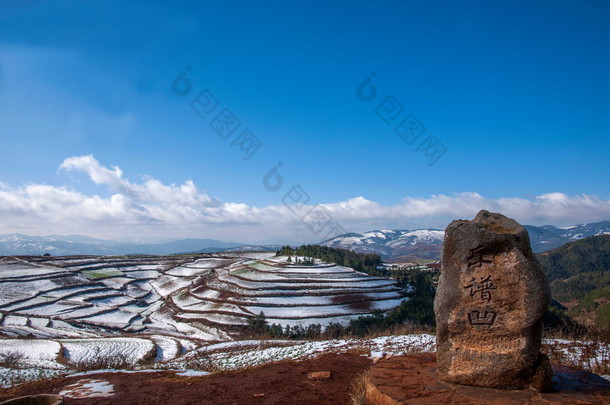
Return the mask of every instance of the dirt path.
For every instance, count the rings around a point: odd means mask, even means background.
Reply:
[[[161,404],[181,405],[186,404],[319,404],[346,405],[350,403],[350,395],[355,378],[371,366],[372,361],[364,357],[348,354],[328,354],[315,359],[298,362],[281,362],[237,372],[218,374],[201,377],[181,377],[172,372],[142,373],[108,373],[91,375],[84,377],[70,377],[47,381],[28,383],[7,389],[0,389],[0,401],[22,395],[41,393],[58,394],[65,387],[85,378],[91,378],[107,381],[114,386],[114,395],[107,398],[64,398],[65,404],[140,404],[144,405]],[[316,371],[331,371],[330,379],[310,381],[306,374]]]

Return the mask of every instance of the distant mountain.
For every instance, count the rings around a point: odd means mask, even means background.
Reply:
[[[150,244],[129,243],[103,240],[80,235],[66,235],[30,236],[19,234],[0,234],[0,255],[40,255],[47,253],[55,256],[62,255],[104,255],[149,254],[201,253],[227,251],[278,250],[280,245],[248,245],[211,239],[184,239],[162,243]],[[416,230],[378,230],[362,233],[352,233],[344,234],[320,243],[322,245],[353,250],[358,252],[379,254],[386,260],[405,262],[428,260],[439,260],[441,253],[444,231],[437,229],[418,229]],[[533,250],[538,253],[553,249],[572,241],[592,236],[610,234],[610,220],[601,222],[564,227],[557,227],[549,225],[539,227],[526,225],[532,244]]]
[[[276,251],[282,248],[282,245],[239,245],[241,246],[226,249],[223,251],[232,252],[246,252],[267,251]]]
[[[592,236],[606,235],[610,235],[610,220],[593,223],[562,227],[556,227],[549,225],[542,227],[545,229],[559,234],[572,240],[577,240]]]
[[[232,248],[236,248],[243,245],[238,243],[225,242],[212,239],[183,239],[175,241],[157,244],[127,244],[116,246],[117,251],[122,252],[116,254],[154,254],[158,255],[182,253],[187,253],[198,252],[206,248],[208,252],[217,251],[223,251]]]
[[[561,246],[571,241],[582,239],[592,236],[596,236],[610,234],[610,221],[602,221],[600,222],[562,227],[556,227],[551,225],[547,225],[539,227],[526,225],[525,227],[528,231],[534,252],[541,252],[550,250]]]
[[[352,250],[363,253],[376,253],[382,256],[385,260],[392,261],[409,262],[425,260],[440,260],[444,231],[436,229],[419,229],[417,230],[376,230],[363,233],[351,233],[343,234],[320,243],[321,245]],[[539,226],[524,225],[529,233],[533,251],[537,253],[547,251],[561,246],[571,241],[577,240],[592,236],[610,234],[610,221],[601,221],[601,222],[563,227],[556,227],[551,225]]]
[[[366,232],[362,234],[354,233],[343,234],[331,239],[322,242],[319,244],[331,247],[347,249],[362,253],[377,253],[387,260],[398,261],[416,261],[424,259],[437,260],[440,256],[444,234],[444,231],[436,229],[421,229],[417,230],[378,230]]]
[[[64,237],[58,235],[46,236],[30,236],[18,234],[5,234],[0,236],[0,255],[41,255],[45,253],[49,253],[53,255],[97,255],[116,254],[114,248],[117,244],[110,241],[100,240],[91,238],[70,236]]]
[[[155,244],[146,244],[124,243],[104,240],[78,235],[63,236],[59,235],[43,236],[30,236],[17,234],[0,235],[0,255],[41,255],[47,253],[55,256],[64,255],[113,255],[136,254],[171,254],[204,251],[221,251],[238,248],[245,245],[239,243],[225,242],[212,239],[185,239]]]
[[[561,246],[569,242],[570,239],[558,233],[546,228],[551,226],[540,227],[528,225],[524,225],[529,234],[533,251],[536,253],[547,251]]]

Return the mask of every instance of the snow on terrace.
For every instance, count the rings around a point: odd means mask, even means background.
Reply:
[[[174,315],[160,311],[151,314],[147,325],[147,329],[155,332],[161,334],[178,337],[187,337],[187,338],[210,342],[215,341],[232,340],[232,338],[221,330],[203,325],[192,321],[196,321],[197,317],[185,318],[179,315]]]
[[[210,269],[225,266],[234,263],[236,259],[218,258],[204,258],[200,259],[184,264],[182,267],[197,269]]]
[[[45,259],[40,258],[33,264],[18,260],[0,260],[0,281],[0,310],[11,312],[0,323],[0,332],[8,336],[34,335],[40,338],[53,338],[107,336],[127,331],[158,336],[154,341],[156,357],[166,360],[184,351],[206,342],[233,340],[228,333],[234,325],[245,325],[250,317],[262,311],[266,313],[269,323],[292,325],[327,324],[333,322],[345,324],[358,316],[369,314],[377,309],[388,310],[400,303],[403,295],[394,280],[369,276],[346,267],[320,263],[310,266],[288,264],[285,257],[273,258],[274,253],[223,254],[216,257],[135,257],[112,258],[100,257],[54,258],[45,265]],[[9,271],[9,267],[19,268],[19,272]],[[70,322],[61,324],[60,318]]]
[[[375,280],[376,279],[363,274],[358,276],[350,273],[340,273],[338,277],[335,273],[291,273],[286,271],[282,272],[274,272],[257,270],[247,267],[232,270],[228,275],[247,281],[263,281],[267,283],[278,283],[297,282],[301,283],[312,282],[342,282],[365,281]],[[386,278],[381,280],[388,281]]]
[[[370,276],[342,266],[317,264],[312,266],[289,266],[284,262],[279,263],[268,259],[264,261],[250,260],[243,260],[223,268],[217,268],[215,272],[194,287],[173,295],[173,301],[180,311],[177,317],[187,320],[195,320],[225,326],[246,324],[248,318],[261,312],[265,314],[268,322],[283,325],[308,325],[316,323],[324,325],[334,322],[345,324],[359,316],[371,314],[376,311],[387,311],[399,305],[405,298],[393,279]]]
[[[139,312],[141,312],[141,308],[134,307],[132,312],[125,307],[121,307],[125,309],[114,309],[110,311],[100,313],[93,315],[89,315],[80,319],[83,323],[101,326],[111,328],[123,329],[129,326],[135,318],[140,317]]]
[[[267,289],[301,290],[303,289],[310,290],[325,288],[344,288],[363,289],[396,286],[396,281],[389,279],[370,280],[366,278],[353,280],[347,279],[327,279],[305,280],[308,282],[298,282],[302,280],[281,280],[277,279],[271,280],[267,280],[263,279],[258,281],[242,278],[237,274],[219,274],[219,280],[237,286],[237,287],[252,290]]]
[[[181,266],[172,269],[166,272],[165,274],[173,276],[182,277],[186,277],[201,276],[210,273],[211,268],[198,267],[193,267]]]
[[[156,347],[152,341],[148,339],[134,338],[105,338],[103,339],[86,339],[62,340],[63,352],[64,358],[69,362],[73,364],[92,364],[99,361],[100,357],[109,358],[113,357],[120,359],[126,363],[135,365],[155,356],[156,354]]]
[[[63,368],[65,367],[57,362],[61,352],[61,346],[57,341],[43,340],[4,339],[0,340],[0,357],[12,355],[21,358],[21,365],[25,367],[30,367],[35,366],[45,368]]]
[[[350,274],[356,271],[352,269],[347,267],[335,265],[315,266],[294,266],[286,265],[288,266],[277,268],[279,267],[275,267],[271,270],[281,273],[294,273],[317,274],[333,273],[340,274]]]
[[[280,320],[283,319],[323,318],[323,317],[331,316],[361,314],[369,314],[377,310],[386,311],[399,305],[405,299],[392,299],[388,300],[362,302],[344,305],[305,306],[297,307],[275,307],[249,306],[243,307],[250,312],[256,314],[264,312],[266,316]]]
[[[266,320],[270,325],[275,324],[280,325],[283,327],[290,326],[291,328],[296,326],[307,327],[311,325],[320,325],[324,328],[331,324],[339,324],[346,325],[364,315],[362,314],[352,314],[354,315],[331,316],[327,316],[319,318],[314,317],[302,318],[292,318],[294,319],[266,317]]]
[[[411,334],[362,339],[344,339],[319,341],[252,340],[219,343],[200,346],[188,340],[156,335],[140,338],[29,340],[0,339],[0,354],[14,352],[23,353],[20,369],[0,368],[0,386],[7,387],[25,381],[64,375],[87,375],[97,373],[104,370],[79,373],[69,368],[76,364],[106,364],[108,359],[119,358],[134,364],[137,370],[150,371],[150,361],[154,361],[153,370],[187,370],[191,367],[203,365],[211,369],[232,370],[288,360],[301,360],[315,357],[325,353],[357,353],[375,359],[419,352],[433,352],[435,348],[435,336],[428,334]],[[552,347],[568,356],[573,355],[574,365],[589,370],[597,364],[607,364],[609,350],[608,346],[594,342],[549,339],[544,341],[543,347]],[[594,352],[582,357],[573,347],[594,348]],[[62,352],[68,361],[64,364],[56,362]],[[107,372],[124,371],[111,369]]]
[[[291,360],[300,360],[314,357],[323,353],[334,352],[343,353],[347,352],[362,351],[363,355],[375,357],[401,355],[414,352],[431,351],[435,350],[435,336],[427,334],[413,334],[415,335],[387,336],[369,339],[348,339],[308,342],[278,340],[262,341],[241,341],[230,343],[224,343],[203,347],[165,364],[164,367],[173,368],[186,368],[191,361],[204,356],[211,367],[226,370],[232,370],[247,367],[251,367],[278,361]]]
[[[326,288],[306,289],[269,288],[267,289],[245,289],[225,283],[217,279],[206,280],[205,286],[199,286],[190,290],[191,294],[198,297],[210,290],[214,290],[222,294],[226,297],[238,296],[241,297],[265,297],[288,296],[325,296],[338,295],[357,292],[343,288],[336,288],[333,286],[327,286]],[[384,292],[401,290],[395,286],[385,286],[377,288],[370,288],[358,291],[360,293]]]
[[[222,252],[222,256],[232,257],[245,258],[257,260],[262,260],[271,259],[275,257],[276,253],[275,251],[267,251],[265,252]]]
[[[260,266],[250,265],[238,268],[231,271],[231,274],[247,280],[263,280],[269,282],[277,281],[279,282],[300,281],[316,281],[316,279],[323,281],[366,281],[380,279],[372,276],[349,269],[349,271],[341,271],[344,269],[348,269],[341,266],[324,267],[316,266],[309,267],[308,269],[300,267],[300,268],[285,267],[279,268],[270,268],[271,266],[265,265],[266,269],[261,269]],[[387,281],[387,277],[382,279]]]
[[[158,294],[163,297],[167,297],[178,290],[186,287],[193,283],[193,279],[189,278],[172,276],[168,275],[164,275],[151,282],[151,284]]]
[[[87,324],[113,329],[126,328],[132,325],[143,329],[141,314],[147,314],[154,303],[162,298],[153,291],[150,281],[158,278],[161,274],[157,270],[168,267],[170,263],[176,262],[165,257],[122,259],[92,257],[53,258],[52,263],[42,258],[31,258],[49,264],[31,263],[21,259],[11,258],[0,259],[0,310],[22,315],[35,319],[35,317],[47,317],[47,325],[50,318],[71,320],[85,328]],[[28,321],[24,324],[13,325],[10,318],[4,323],[0,322],[0,331],[12,336],[31,334],[42,337],[55,336],[79,336],[74,331],[58,330],[40,324],[28,325],[29,319],[24,317]]]
[[[386,299],[399,298],[403,295],[398,291],[393,291],[373,292],[369,291],[355,294],[341,294],[345,290],[336,290],[336,294],[330,295],[292,295],[288,296],[278,295],[254,296],[227,296],[218,290],[207,289],[201,293],[192,293],[193,296],[202,300],[208,299],[213,301],[224,300],[229,303],[241,305],[280,306],[304,306],[335,305],[338,303],[365,301],[370,301]],[[279,290],[282,294],[286,291]]]
[[[159,366],[163,368],[187,368],[194,361],[204,357],[208,366],[212,369],[231,370],[262,365],[274,362],[289,360],[301,360],[311,358],[326,353],[360,352],[364,356],[376,359],[420,352],[435,352],[435,335],[427,334],[409,334],[405,335],[384,336],[366,339],[344,339],[320,341],[296,341],[276,340],[258,341],[254,340],[230,342],[204,346],[183,356]],[[548,351],[550,347],[563,353],[567,358],[567,365],[583,368],[591,372],[593,366],[608,365],[610,349],[607,345],[584,341],[571,341],[556,339],[545,339],[543,343],[543,350]],[[590,353],[586,355],[573,348],[589,348]]]
[[[158,362],[165,361],[173,359],[177,357],[181,354],[182,347],[179,341],[175,339],[169,337],[157,335],[155,336],[151,336],[152,341],[156,344],[157,348],[155,357],[155,361]]]
[[[16,370],[0,369],[0,385],[6,387],[22,381],[61,375],[88,375],[96,372],[74,373],[69,367],[86,364],[107,364],[115,359],[136,365],[136,369],[149,370],[149,360],[155,361],[154,370],[188,370],[191,365],[197,365],[198,360],[203,357],[209,366],[221,369],[235,369],[285,360],[296,360],[314,357],[325,352],[362,352],[364,356],[373,356],[403,354],[409,352],[433,350],[434,337],[429,335],[413,335],[384,337],[372,339],[354,339],[311,342],[278,340],[262,341],[255,340],[232,342],[227,342],[199,347],[187,340],[171,338],[164,336],[154,335],[147,338],[65,339],[56,341],[48,340],[37,340],[32,350],[27,349],[32,340],[0,340],[0,348],[8,348],[24,353],[23,366],[28,368]],[[65,365],[57,362],[59,355],[63,352]],[[45,363],[35,363],[43,359]],[[111,372],[122,371],[112,369]]]
[[[26,277],[30,278],[58,274],[66,273],[66,271],[57,267],[44,266],[24,261],[20,259],[2,258],[4,259],[0,259],[0,279],[12,279]]]
[[[28,281],[16,279],[0,279],[0,310],[2,305],[9,305],[16,301],[23,300],[34,297],[42,291],[46,291],[54,289],[59,285],[50,279],[43,279]]]

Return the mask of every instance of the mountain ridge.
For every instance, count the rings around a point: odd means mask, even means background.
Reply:
[[[74,235],[64,236],[60,235],[38,236],[32,236],[13,233],[0,235],[0,255],[41,255],[47,253],[58,256],[63,255],[113,255],[136,254],[171,254],[188,253],[203,250],[221,251],[244,246],[244,244],[232,242],[225,242],[213,239],[188,238],[159,243],[129,243],[97,239],[81,235]]]
[[[58,235],[32,236],[16,233],[0,234],[0,255],[41,255],[47,253],[54,255],[106,255],[202,253],[226,251],[278,250],[281,245],[268,245],[248,244],[200,238],[187,238],[155,243],[141,243],[104,240],[82,235]],[[362,233],[351,232],[320,242],[321,245],[352,250],[362,253],[375,253],[381,255],[386,261],[409,262],[426,260],[433,261],[440,259],[444,231],[435,228],[410,230],[404,229],[391,230],[387,229],[369,231]],[[544,252],[562,246],[568,242],[602,234],[610,234],[610,220],[599,222],[560,227],[549,225],[540,226],[524,225],[529,233],[533,250],[537,253]]]
[[[362,233],[349,232],[321,242],[321,245],[352,250],[363,253],[376,253],[381,255],[384,260],[399,262],[409,262],[427,260],[440,260],[444,231],[432,228],[409,230],[402,229],[392,230],[375,230]],[[539,253],[554,249],[564,245],[569,242],[592,236],[610,234],[610,221],[606,221],[562,227],[558,227],[551,225],[538,226],[524,225],[530,236],[530,242],[535,253]]]

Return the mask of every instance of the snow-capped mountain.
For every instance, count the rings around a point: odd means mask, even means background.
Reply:
[[[376,253],[381,255],[385,259],[400,261],[414,261],[424,259],[439,259],[444,235],[444,231],[436,229],[418,229],[416,230],[378,230],[366,232],[362,234],[354,233],[343,234],[323,242],[320,244],[327,246],[338,248],[348,249],[364,253]]]
[[[592,236],[597,236],[606,234],[610,234],[610,221],[605,220],[600,222],[560,227],[549,225],[539,227],[531,226],[525,226],[529,233],[531,242],[534,252],[541,252],[553,249],[561,246],[568,242],[581,239]]]
[[[610,234],[610,221],[602,221],[600,222],[562,227],[545,226],[542,227],[572,240],[577,240],[591,236],[595,236],[607,234]]]
[[[185,239],[155,244],[131,243],[103,240],[80,235],[68,235],[30,236],[19,234],[0,234],[0,255],[40,255],[48,253],[54,256],[65,255],[171,254],[175,253],[264,250],[278,250],[280,245],[247,245],[210,239]],[[378,230],[361,233],[349,233],[321,242],[321,245],[379,254],[386,260],[403,261],[418,261],[424,259],[440,259],[444,231],[437,229],[418,229],[416,230]],[[610,234],[610,220],[601,222],[560,227],[550,225],[540,226],[525,226],[529,233],[533,249],[537,253],[553,249],[571,241],[597,235]]]
[[[352,250],[363,253],[377,253],[387,260],[396,261],[418,261],[424,259],[440,259],[444,231],[436,229],[420,229],[416,230],[376,230],[363,233],[349,233],[321,242],[321,245]],[[538,253],[559,247],[571,241],[597,235],[610,234],[610,221],[603,221],[599,222],[562,227],[558,227],[550,225],[540,226],[524,225],[528,231],[533,250]]]

